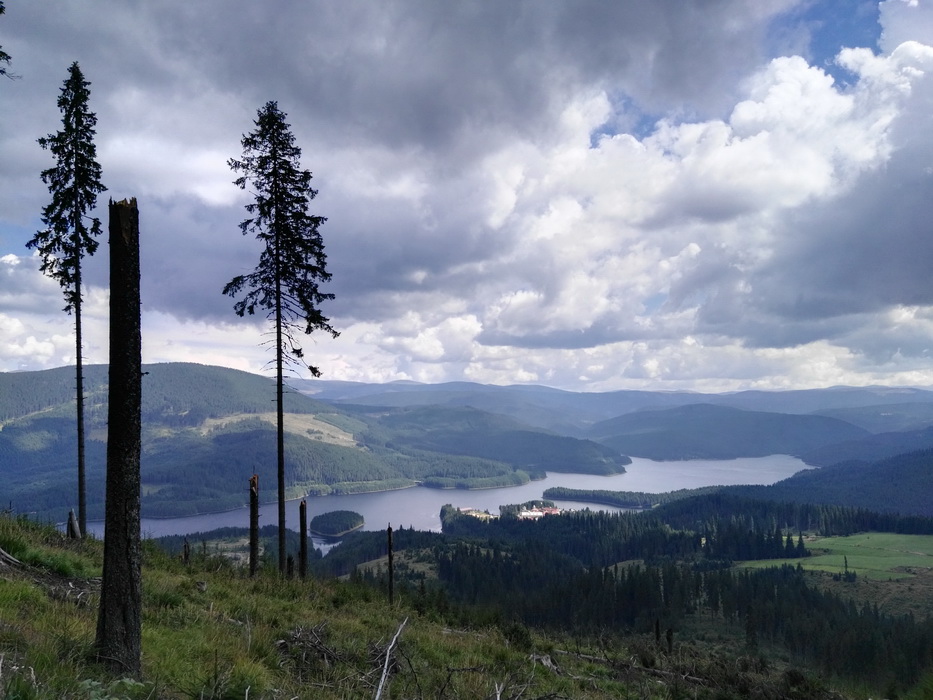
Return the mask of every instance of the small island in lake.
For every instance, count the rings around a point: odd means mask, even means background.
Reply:
[[[364,526],[364,517],[358,513],[346,510],[338,510],[321,514],[312,518],[309,524],[309,530],[314,534],[327,537],[340,537]]]

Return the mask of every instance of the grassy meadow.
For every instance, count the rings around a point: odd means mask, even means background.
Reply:
[[[756,568],[774,566],[784,563],[792,565],[801,565],[805,570],[841,574],[854,571],[858,577],[882,581],[912,578],[933,568],[933,535],[905,535],[890,533],[861,533],[855,535],[840,537],[826,537],[808,538],[805,543],[812,556],[803,559],[767,560],[748,562],[743,565]]]
[[[812,556],[803,561],[804,568],[842,574],[847,570],[856,572],[858,576],[879,580],[908,579],[923,571],[933,568],[933,535],[903,535],[891,533],[862,533],[856,535],[815,539],[806,544],[814,552]]]
[[[809,572],[814,584],[842,596],[851,598],[861,604],[877,605],[880,612],[895,616],[910,615],[917,619],[925,619],[933,615],[933,536],[870,532],[841,537],[809,538],[805,544],[813,555],[804,559],[743,562],[741,566],[761,568],[787,563],[794,566],[799,565]],[[850,574],[854,574],[854,580],[845,580],[846,563]]]

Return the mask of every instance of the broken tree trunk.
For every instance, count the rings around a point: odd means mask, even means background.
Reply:
[[[255,576],[258,570],[259,554],[259,497],[258,474],[253,474],[249,481],[250,485],[250,490],[249,501],[250,505],[249,536],[249,571],[251,577]]]
[[[388,600],[390,606],[394,604],[394,566],[392,529],[390,524],[387,529],[388,561]]]
[[[307,506],[306,500],[303,499],[299,505],[299,523],[300,535],[299,558],[299,573],[301,579],[305,579],[307,574],[308,562],[308,529]]]
[[[139,222],[137,204],[134,199],[109,204],[110,264],[110,345],[108,430],[103,574],[95,646],[99,659],[116,673],[139,677],[141,668],[141,611],[140,464],[141,436],[141,335],[140,312]]]
[[[74,539],[81,539],[83,536],[83,531],[73,509],[69,513],[66,530],[69,538]]]

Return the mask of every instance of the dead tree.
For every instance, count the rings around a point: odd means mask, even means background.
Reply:
[[[141,356],[139,222],[137,205],[135,198],[109,204],[110,264],[110,345],[108,430],[103,573],[95,645],[98,658],[117,673],[139,677],[141,667],[141,611],[140,462],[141,440]]]
[[[394,604],[394,562],[392,529],[390,524],[387,529],[388,561],[388,599],[390,606]]]
[[[66,530],[68,537],[72,539],[82,539],[83,533],[78,520],[73,509],[69,513]]]
[[[308,530],[307,507],[306,500],[303,499],[299,505],[299,519],[300,535],[299,558],[299,574],[301,579],[305,579],[307,574],[308,560]]]
[[[250,577],[255,576],[258,568],[259,552],[259,497],[258,474],[253,474],[249,481],[250,483],[250,497],[249,548],[249,565]]]

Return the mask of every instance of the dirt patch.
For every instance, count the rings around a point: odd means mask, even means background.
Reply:
[[[356,447],[356,442],[351,434],[329,423],[320,420],[311,414],[295,414],[287,413],[284,417],[284,428],[286,432],[327,443],[347,447]],[[244,420],[253,419],[258,419],[273,426],[277,424],[276,412],[269,412],[256,414],[237,414],[216,419],[206,419],[198,429],[201,434],[205,435],[215,429]]]
[[[84,578],[64,576],[48,570],[22,563],[7,555],[8,559],[0,567],[0,579],[28,581],[45,592],[50,599],[69,602],[79,607],[88,607],[98,602],[100,591],[101,577]]]

